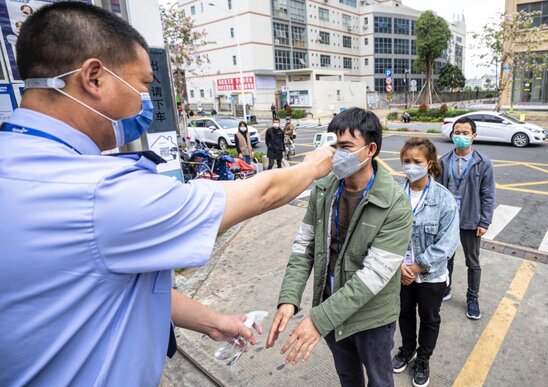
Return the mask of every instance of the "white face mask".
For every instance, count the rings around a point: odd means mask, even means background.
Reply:
[[[354,152],[351,152],[345,149],[337,148],[335,155],[333,157],[333,165],[332,170],[336,177],[340,180],[352,175],[356,173],[361,169],[362,165],[368,161],[371,158],[369,157],[362,161],[355,155],[369,146],[366,145]]]
[[[273,126],[275,128],[279,128],[280,124],[279,126],[279,123],[274,123]]]
[[[428,173],[428,168],[424,166],[419,164],[410,163],[407,163],[403,164],[403,170],[406,176],[411,183],[421,179],[423,177]]]

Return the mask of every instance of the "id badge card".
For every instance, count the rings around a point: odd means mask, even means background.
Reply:
[[[407,266],[412,266],[414,262],[414,254],[412,244],[412,242],[410,242],[408,246],[407,250],[404,257],[404,264]]]
[[[456,195],[454,196],[457,206],[457,207],[460,212],[461,208],[461,201],[462,199],[460,195]]]
[[[331,294],[333,294],[334,290],[334,274],[330,274],[329,279],[330,277],[330,284]]]

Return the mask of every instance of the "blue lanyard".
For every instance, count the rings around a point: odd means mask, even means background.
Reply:
[[[335,221],[336,228],[337,238],[339,237],[339,205],[340,197],[342,193],[344,186],[344,180],[342,180],[337,191],[336,196],[334,213]],[[376,175],[374,171],[373,174],[369,182],[362,193],[358,202],[358,206],[361,201],[367,194],[371,188],[375,179]],[[340,251],[340,244],[339,249]]]
[[[16,133],[34,136],[51,140],[57,142],[66,146],[81,155],[81,153],[75,148],[69,144],[57,137],[45,132],[31,128],[14,125],[10,123],[3,123],[0,127],[0,131]]]
[[[413,215],[415,214],[416,210],[419,206],[421,202],[425,196],[427,191],[428,191],[430,184],[430,176],[427,184],[423,190],[419,199],[419,200],[414,208],[412,208],[412,211]],[[410,183],[409,181],[408,188],[408,196],[410,200],[411,198],[411,192]]]
[[[456,176],[454,166],[455,168],[455,160],[456,156],[454,154],[451,158],[451,172],[457,191],[458,191],[463,179],[464,178],[473,159],[473,157],[472,157],[468,160],[462,173],[459,179]]]

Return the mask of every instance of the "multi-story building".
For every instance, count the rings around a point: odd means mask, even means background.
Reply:
[[[502,105],[521,104],[544,104],[548,103],[548,67],[545,63],[544,69],[539,71],[523,71],[519,69],[512,69],[511,66],[503,66],[503,71],[512,71],[512,77],[504,91],[501,101]],[[538,14],[534,17],[533,24],[534,28],[543,25],[548,27],[548,1],[536,0],[506,0],[505,5],[505,11],[507,14],[520,11],[529,12],[537,12]],[[546,29],[543,34],[543,39],[541,44],[535,50],[548,56],[548,32]]]
[[[203,68],[201,73],[187,78],[189,103],[234,102],[242,103],[240,83],[240,66],[244,80],[245,102],[258,110],[268,110],[272,102],[282,105],[286,102],[317,114],[327,114],[348,106],[365,106],[368,93],[385,93],[385,71],[390,68],[393,73],[393,88],[395,93],[404,93],[407,84],[414,78],[419,92],[423,84],[425,76],[414,71],[413,66],[416,56],[415,24],[421,12],[403,5],[401,0],[235,0],[195,1],[179,0],[188,15],[194,18],[196,27],[207,31],[209,39],[216,42],[204,48],[202,54],[208,54],[211,63]],[[436,63],[435,73],[448,61],[464,69],[466,27],[462,17],[449,23],[452,34],[448,48]],[[241,55],[237,54],[239,42]]]

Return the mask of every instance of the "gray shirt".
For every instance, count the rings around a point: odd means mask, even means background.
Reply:
[[[458,189],[452,172],[450,170],[449,177],[449,183],[447,187],[454,196],[461,195],[466,184],[466,179],[463,179],[463,174],[469,171],[465,171],[466,165],[472,158],[473,151],[462,157],[457,155],[455,151],[453,151],[451,157],[454,163],[455,168],[454,172],[457,179],[462,179]]]

